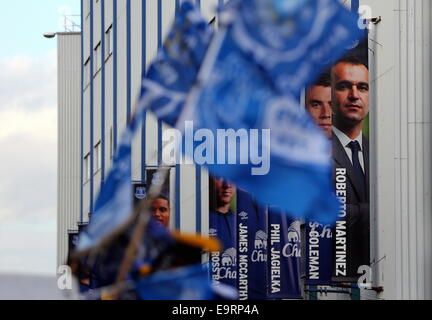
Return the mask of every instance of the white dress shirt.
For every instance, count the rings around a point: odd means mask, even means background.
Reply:
[[[348,146],[351,141],[358,141],[360,145],[359,157],[359,161],[362,169],[364,173],[364,160],[363,153],[362,136],[362,132],[353,140],[349,138],[346,134],[341,131],[334,126],[333,127],[333,131],[341,143],[347,155],[351,162],[352,164],[352,151],[350,147]]]

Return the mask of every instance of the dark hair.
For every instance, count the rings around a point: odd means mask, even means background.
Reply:
[[[362,65],[366,67],[368,70],[368,65],[356,56],[352,55],[350,56],[346,56],[338,60],[334,65],[336,65],[340,63],[346,63],[354,65]]]
[[[326,72],[321,73],[314,83],[313,82],[312,86],[317,86],[330,87],[331,85],[331,79],[330,72],[328,71],[324,71]]]
[[[169,204],[170,202],[168,198],[168,197],[163,194],[159,194],[153,198],[153,200],[160,199],[166,200],[168,203]]]

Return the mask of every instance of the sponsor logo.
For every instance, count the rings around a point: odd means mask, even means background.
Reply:
[[[267,248],[267,235],[264,231],[260,230],[256,232],[254,245],[255,249],[262,249],[266,250]]]
[[[266,232],[260,230],[256,232],[254,243],[254,250],[252,251],[251,260],[253,262],[266,262],[267,260],[266,249],[267,251],[267,241],[268,237]]]
[[[222,255],[222,260],[221,262],[222,266],[226,267],[235,266],[236,264],[236,249],[234,248],[228,248]]]
[[[217,283],[223,279],[237,279],[237,273],[235,269],[237,264],[236,252],[236,248],[229,248],[222,253],[222,255],[218,252],[214,252],[211,254],[212,274],[212,278],[213,282]]]
[[[243,220],[248,219],[248,215],[247,212],[243,211],[238,214],[241,220]]]
[[[295,221],[290,224],[290,225],[288,229],[287,236],[287,242],[283,248],[282,253],[283,256],[288,257],[294,257],[298,258],[301,256],[300,241],[300,223],[299,221]]]
[[[217,230],[213,228],[210,228],[209,231],[209,236],[214,237],[218,236],[217,235]]]

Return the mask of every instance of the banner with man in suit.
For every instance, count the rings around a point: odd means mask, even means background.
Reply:
[[[331,76],[333,119],[332,147],[333,169],[333,178],[336,194],[340,202],[339,216],[333,230],[334,253],[333,272],[333,281],[356,282],[359,277],[358,268],[363,265],[370,265],[370,248],[369,175],[369,147],[368,130],[369,94],[368,40],[362,42],[344,57],[334,64],[330,69]]]
[[[330,285],[332,281],[356,283],[359,276],[357,272],[359,267],[363,265],[370,265],[370,228],[369,197],[369,132],[368,128],[369,96],[368,43],[366,39],[350,50],[348,54],[339,60],[320,76],[305,92],[305,107],[315,122],[332,142],[333,173],[332,178],[336,194],[340,202],[340,208],[337,222],[333,226],[320,224],[314,221],[306,221],[306,284],[317,285]]]

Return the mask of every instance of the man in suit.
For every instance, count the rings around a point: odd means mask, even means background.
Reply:
[[[358,278],[357,270],[360,265],[370,265],[369,230],[369,143],[362,131],[363,122],[367,117],[369,110],[369,73],[366,65],[354,57],[346,57],[336,63],[331,70],[333,121],[333,155],[334,175],[339,167],[346,169],[346,217],[342,218],[346,221],[346,251],[347,257],[346,278]]]

